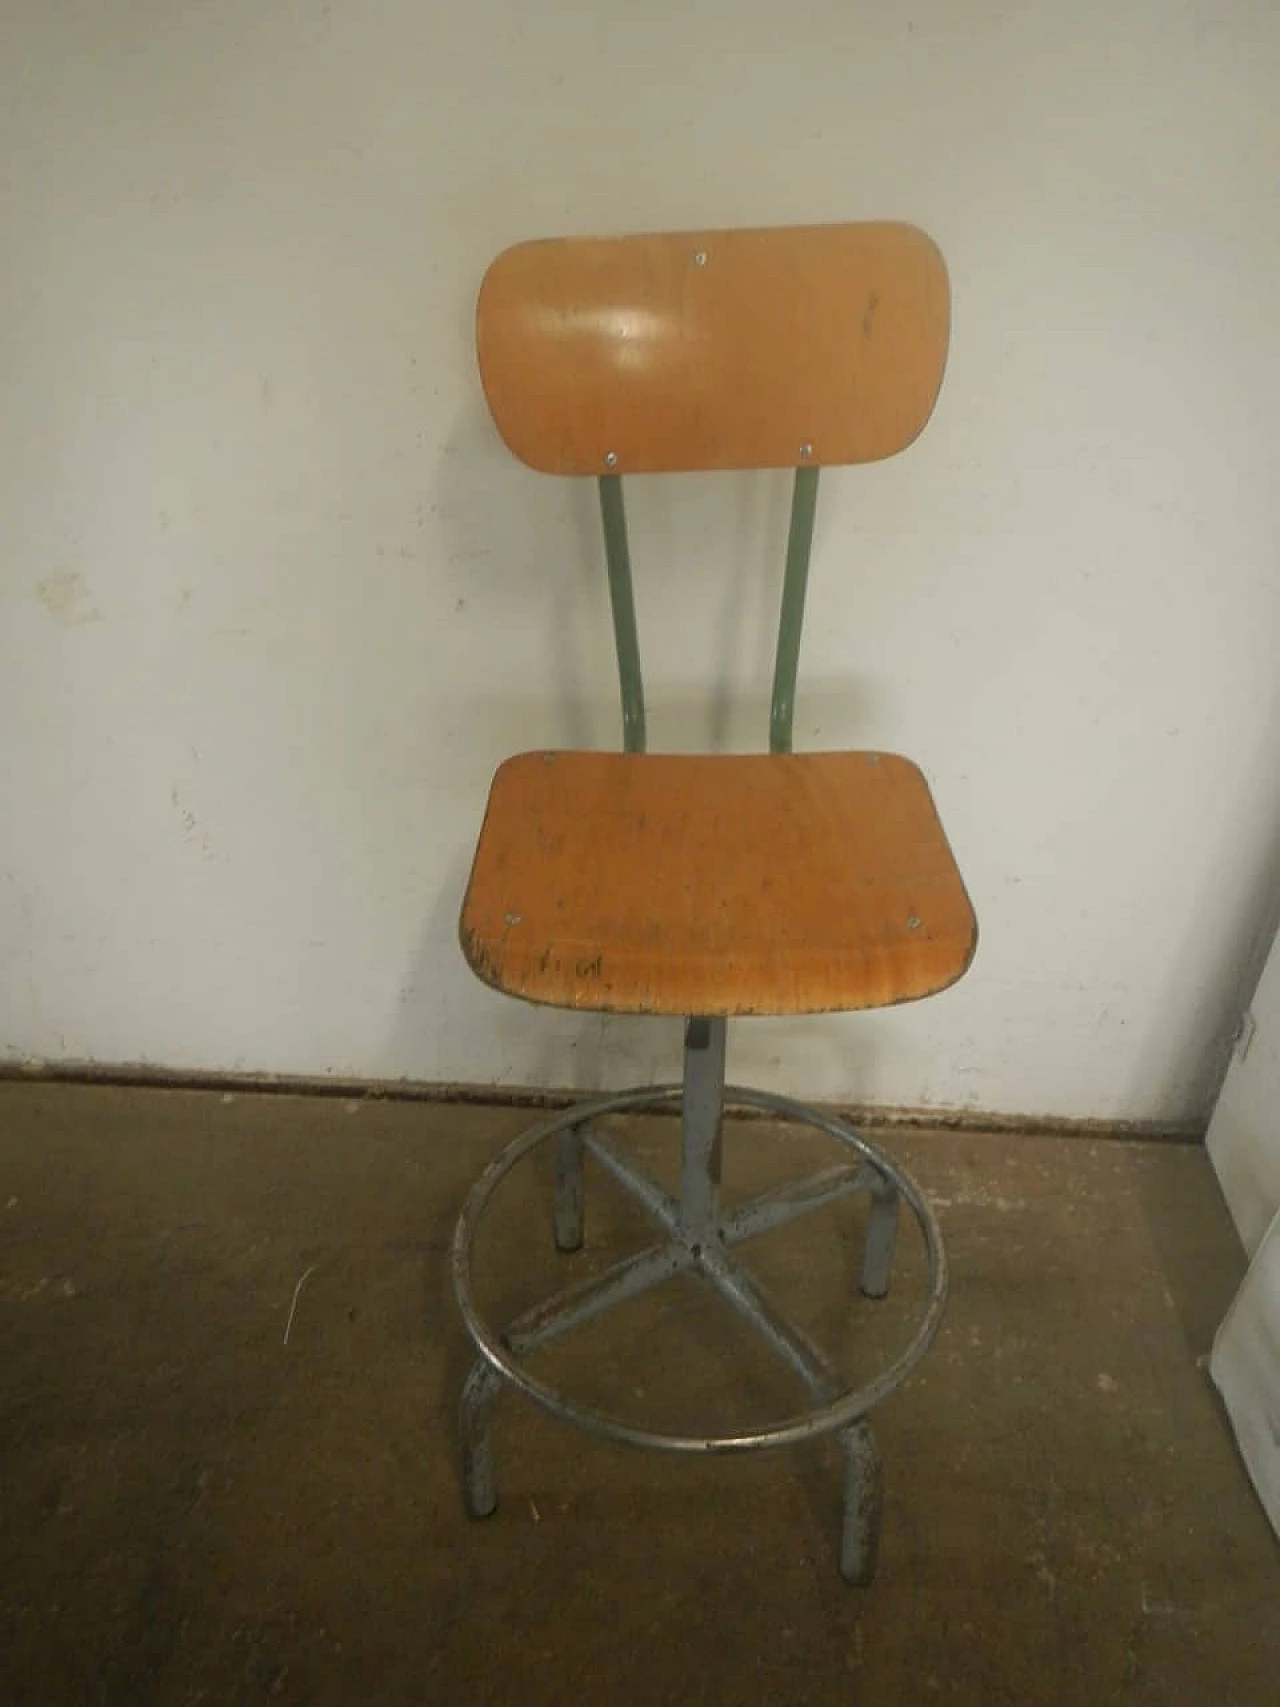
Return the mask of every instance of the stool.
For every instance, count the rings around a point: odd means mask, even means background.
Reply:
[[[872,1579],[878,1540],[881,1464],[868,1413],[906,1378],[933,1340],[946,1302],[947,1264],[937,1221],[919,1188],[892,1158],[842,1121],[781,1096],[725,1084],[726,1021],[736,1015],[791,1015],[881,1007],[938,993],[964,974],[976,946],[976,921],[922,773],[907,759],[879,752],[793,753],[791,725],[820,466],[874,462],[904,449],[926,425],[940,385],[949,332],[949,286],[938,249],[913,226],[877,223],[536,242],[506,250],[490,267],[479,295],[477,337],[481,375],[493,418],[508,447],[535,470],[598,478],[622,698],[623,752],[532,751],[505,761],[494,778],[461,917],[462,951],[483,982],[528,1001],[593,1012],[678,1015],[685,1020],[683,1082],[633,1089],[558,1112],[532,1127],[489,1164],[468,1197],[454,1237],[453,1276],[460,1309],[479,1355],[462,1395],[463,1480],[468,1513],[483,1518],[497,1507],[490,1428],[493,1402],[508,1383],[560,1418],[630,1445],[694,1454],[776,1447],[839,1430],[846,1464],[840,1571],[854,1584]],[[643,691],[621,479],[625,473],[795,468],[767,754],[663,755],[646,753]],[[577,1402],[530,1371],[538,1347],[676,1275],[697,1276],[736,1309],[807,1388],[808,1404],[783,1420],[718,1436],[671,1434]],[[736,1252],[745,1241],[857,1192],[869,1195],[860,1289],[871,1300],[887,1294],[902,1202],[917,1220],[927,1259],[926,1298],[908,1345],[876,1378],[854,1391],[811,1338],[787,1320]],[[553,1144],[555,1246],[569,1254],[583,1245],[584,1157],[616,1181],[657,1223],[654,1243],[495,1329],[478,1310],[470,1272],[475,1235],[499,1181],[536,1150]],[[727,1104],[815,1127],[842,1148],[844,1159],[814,1175],[731,1206],[721,1200],[721,1127]],[[674,1197],[640,1168],[605,1123],[609,1116],[678,1105],[681,1113],[681,1183]]]

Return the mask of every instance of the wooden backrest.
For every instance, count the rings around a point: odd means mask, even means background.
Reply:
[[[537,470],[568,475],[846,464],[879,460],[907,447],[928,421],[940,386],[949,336],[949,289],[945,265],[934,243],[914,226],[886,222],[527,242],[508,249],[493,262],[480,289],[476,340],[484,389],[497,427],[512,453]]]

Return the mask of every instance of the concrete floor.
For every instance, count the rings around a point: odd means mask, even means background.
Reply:
[[[497,1430],[502,1506],[485,1525],[462,1517],[455,1466],[454,1404],[468,1361],[450,1290],[446,1254],[455,1213],[483,1159],[528,1116],[466,1107],[9,1084],[0,1087],[0,1694],[3,1703],[662,1702],[1274,1703],[1280,1699],[1280,1558],[1200,1363],[1244,1265],[1203,1152],[1180,1146],[911,1132],[889,1141],[937,1202],[953,1260],[952,1306],[923,1371],[876,1414],[888,1476],[880,1575],[869,1592],[843,1587],[834,1568],[839,1478],[833,1449],[689,1463],[599,1444],[506,1397]],[[555,1353],[560,1372],[671,1423],[790,1405],[790,1387],[760,1358],[700,1295],[671,1288],[614,1319],[620,1342],[598,1327]],[[915,1239],[904,1239],[894,1297],[850,1310],[857,1213],[846,1207],[752,1246],[753,1261],[787,1305],[857,1373],[901,1336],[922,1280]],[[611,1186],[593,1179],[586,1253],[553,1256],[544,1167],[504,1191],[490,1244],[497,1307],[512,1308],[642,1228]],[[727,1189],[745,1191],[827,1155],[819,1140],[749,1123],[728,1135]],[[630,1128],[656,1169],[671,1164],[676,1125],[657,1119]]]

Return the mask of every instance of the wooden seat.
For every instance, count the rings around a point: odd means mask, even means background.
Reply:
[[[788,1014],[885,1006],[935,993],[962,976],[977,942],[974,916],[922,774],[901,756],[862,752],[707,757],[542,751],[504,762],[494,780],[461,921],[462,948],[476,975],[497,989],[531,1001],[576,1009],[675,1015]]]

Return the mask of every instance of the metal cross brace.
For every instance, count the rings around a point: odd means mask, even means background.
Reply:
[[[811,1338],[786,1319],[754,1276],[730,1254],[736,1245],[863,1190],[872,1198],[860,1280],[865,1294],[879,1298],[888,1290],[900,1196],[893,1180],[867,1159],[826,1168],[802,1180],[776,1187],[726,1212],[720,1202],[725,1020],[695,1018],[686,1024],[680,1195],[675,1198],[630,1158],[614,1137],[589,1118],[562,1126],[554,1158],[556,1246],[567,1251],[580,1247],[583,1233],[582,1163],[587,1154],[643,1207],[662,1231],[662,1239],[522,1313],[496,1337],[503,1359],[499,1366],[477,1335],[483,1356],[465,1386],[462,1408],[465,1492],[470,1514],[487,1516],[496,1506],[490,1434],[490,1413],[505,1376],[518,1379],[506,1360],[520,1360],[570,1330],[682,1273],[699,1275],[733,1306],[807,1387],[816,1405],[807,1415],[772,1432],[700,1437],[657,1436],[609,1419],[607,1424],[546,1386],[521,1376],[517,1382],[559,1416],[633,1442],[687,1450],[726,1451],[804,1438],[830,1428],[844,1388],[840,1376]],[[880,1458],[864,1412],[843,1423],[847,1492],[841,1547],[841,1573],[853,1582],[867,1582],[872,1574],[878,1527]],[[900,1381],[905,1370],[872,1385],[865,1409]]]

